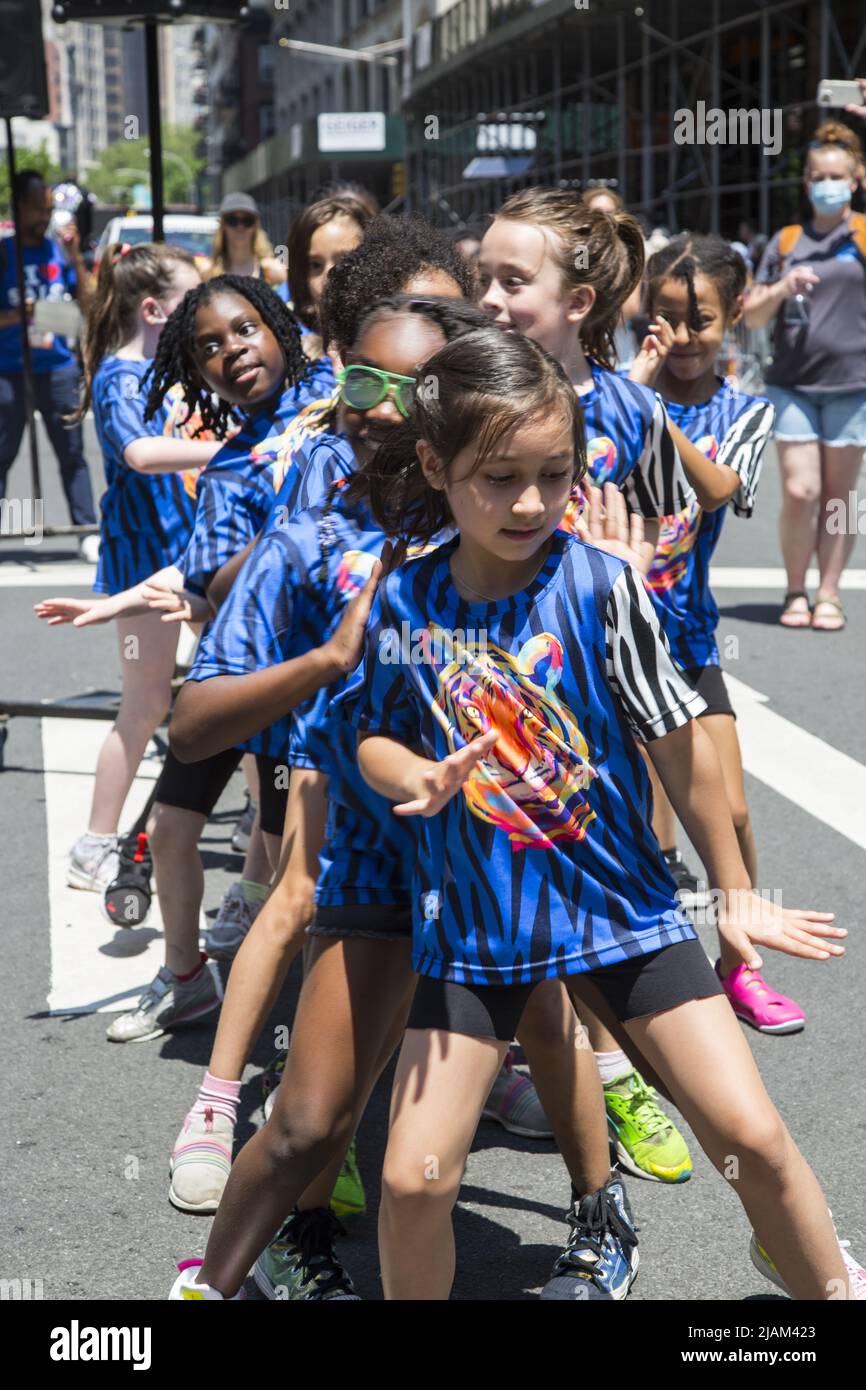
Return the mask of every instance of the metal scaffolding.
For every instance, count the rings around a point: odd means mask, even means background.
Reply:
[[[408,181],[417,208],[438,220],[474,224],[514,189],[531,184],[612,182],[630,207],[653,225],[735,234],[737,223],[744,218],[765,231],[800,217],[803,147],[822,114],[814,99],[821,78],[852,78],[866,72],[866,0],[643,0],[593,0],[583,9],[570,0],[530,7],[525,0],[461,0],[433,25],[430,64],[415,74],[408,102]],[[780,111],[782,141],[779,153],[764,153],[760,144],[677,144],[674,139],[674,113],[700,103],[723,110]],[[489,155],[491,129],[500,131],[499,161],[488,168],[478,159],[480,129]]]

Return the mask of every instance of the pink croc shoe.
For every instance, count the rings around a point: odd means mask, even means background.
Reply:
[[[738,1017],[763,1033],[778,1034],[794,1033],[805,1027],[805,1015],[800,1006],[790,998],[774,991],[758,971],[751,970],[744,964],[738,966],[726,976],[721,975],[720,962],[716,962],[716,970],[723,987]]]

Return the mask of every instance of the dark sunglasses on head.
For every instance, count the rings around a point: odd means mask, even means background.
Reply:
[[[414,399],[416,384],[415,378],[382,370],[360,364],[347,367],[338,373],[341,399],[354,409],[366,411],[374,408],[383,402],[390,395],[403,418],[408,418]]]
[[[249,228],[255,225],[256,219],[252,214],[226,214],[223,218],[224,224],[233,228]]]

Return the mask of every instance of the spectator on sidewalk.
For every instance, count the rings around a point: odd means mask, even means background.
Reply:
[[[783,483],[780,541],[787,574],[787,590],[780,620],[783,626],[829,632],[843,629],[845,622],[838,586],[856,539],[856,527],[838,522],[839,499],[846,501],[855,492],[866,445],[866,218],[850,208],[857,186],[857,157],[847,143],[812,141],[808,149],[803,182],[812,213],[808,221],[783,227],[770,240],[745,303],[746,327],[755,329],[773,320],[773,363],[767,374],[766,394],[776,409],[775,436]],[[806,568],[817,553],[819,585],[813,609],[806,593]]]
[[[229,193],[223,200],[219,209],[220,223],[214,238],[210,265],[202,272],[208,280],[226,273],[263,278],[272,288],[285,283],[287,276],[286,267],[274,256],[274,249],[261,224],[259,208],[252,197],[244,193]]]
[[[78,409],[81,378],[77,361],[64,336],[39,332],[31,325],[30,336],[36,407],[39,411],[60,466],[62,483],[73,525],[89,525],[97,522],[87,462],[84,455],[81,423],[69,427],[65,420]],[[39,172],[24,168],[15,175],[12,193],[20,221],[28,318],[32,318],[36,300],[61,300],[71,294],[86,311],[90,288],[75,224],[66,229],[63,247],[46,235],[52,211],[52,195]],[[17,273],[18,248],[14,235],[0,243],[0,497],[5,496],[7,476],[19,450],[26,422]],[[90,535],[80,542],[79,553],[95,564],[99,538]]]

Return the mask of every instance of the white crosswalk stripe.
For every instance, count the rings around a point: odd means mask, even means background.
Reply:
[[[99,894],[66,887],[67,852],[87,825],[96,759],[109,726],[103,721],[51,719],[41,721],[47,826],[51,957],[51,980],[47,1006],[52,1013],[113,1012],[128,1010],[164,962],[162,923],[155,895],[147,921],[135,931],[113,926],[101,913]],[[144,805],[161,764],[151,746],[125,804],[121,827],[130,827]]]

